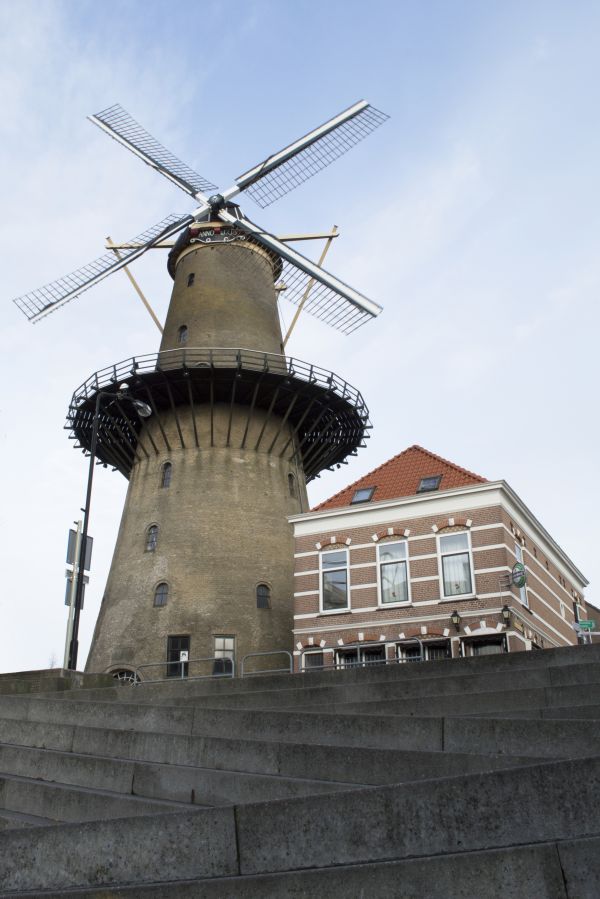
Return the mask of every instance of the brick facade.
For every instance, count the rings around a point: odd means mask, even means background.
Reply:
[[[478,480],[468,486],[380,501],[327,508],[327,502],[310,513],[294,517],[295,543],[294,650],[297,669],[307,665],[306,653],[323,653],[312,657],[312,664],[330,665],[400,657],[422,651],[428,656],[478,654],[482,652],[527,650],[576,644],[575,614],[586,615],[583,595],[586,579],[506,483]],[[405,545],[408,580],[408,601],[383,604],[377,547],[400,542]],[[446,595],[440,552],[441,537],[465,533],[472,578],[469,591]],[[342,550],[347,557],[347,606],[328,610],[323,606],[323,553]],[[511,583],[511,571],[521,554],[528,578],[523,590]],[[457,627],[450,619],[458,612]],[[341,491],[347,502],[351,492]],[[414,637],[422,641],[422,650]]]

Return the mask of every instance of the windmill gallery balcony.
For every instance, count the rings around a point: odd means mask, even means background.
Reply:
[[[370,428],[368,411],[360,392],[332,372],[287,356],[235,348],[189,348],[132,357],[95,373],[73,393],[65,426],[86,452],[90,448],[95,399],[99,390],[116,390],[126,381],[130,396],[149,404],[153,414],[145,421],[135,415],[127,405],[117,400],[101,410],[96,454],[99,461],[112,466],[128,477],[135,462],[170,452],[172,448],[227,446],[272,453],[299,463],[309,479],[335,465],[362,446]],[[272,417],[280,422],[275,434],[265,426]]]

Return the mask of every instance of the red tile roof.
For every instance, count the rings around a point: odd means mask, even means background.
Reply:
[[[417,445],[413,445],[367,474],[315,507],[315,511],[348,506],[356,490],[376,487],[370,502],[393,499],[417,494],[421,478],[441,476],[438,490],[444,490],[473,484],[486,482],[487,479],[465,469]]]

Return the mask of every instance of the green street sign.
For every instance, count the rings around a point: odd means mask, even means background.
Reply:
[[[580,629],[592,631],[596,626],[595,620],[581,620],[578,622]]]

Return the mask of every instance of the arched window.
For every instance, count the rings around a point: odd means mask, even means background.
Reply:
[[[181,346],[188,342],[188,329],[187,325],[181,325],[178,330],[178,342]]]
[[[146,552],[152,552],[156,550],[158,539],[158,525],[152,525],[147,529],[146,536]]]
[[[130,669],[121,669],[111,672],[112,676],[115,680],[124,685],[135,685],[138,681],[136,673]]]
[[[195,273],[190,273],[188,276],[187,282],[187,286],[190,287],[194,284],[195,278]]]
[[[256,591],[257,607],[258,608],[266,609],[270,608],[270,593],[271,595],[270,587],[266,584],[262,583],[257,585]]]
[[[155,590],[154,597],[154,607],[166,606],[168,599],[168,585],[166,582],[162,582],[157,585]]]
[[[166,462],[162,465],[161,472],[161,488],[167,488],[171,485],[172,469],[172,465],[170,462]]]
[[[296,479],[293,473],[288,473],[288,487],[290,496],[296,498],[297,496]]]

